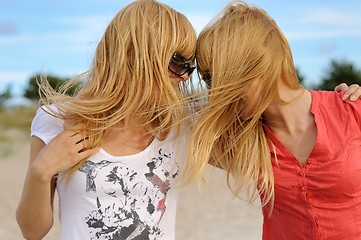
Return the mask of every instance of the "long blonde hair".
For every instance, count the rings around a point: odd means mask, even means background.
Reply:
[[[101,146],[104,138],[104,133],[107,128],[131,116],[136,125],[152,125],[150,131],[154,137],[163,140],[168,135],[170,127],[184,118],[187,113],[181,100],[182,95],[188,94],[186,83],[175,90],[170,81],[168,71],[168,65],[173,53],[177,52],[188,59],[194,58],[196,43],[196,32],[186,17],[168,6],[153,0],[138,0],[121,9],[110,23],[96,49],[94,58],[89,71],[76,77],[58,91],[52,90],[43,78],[40,88],[42,93],[41,104],[45,105],[54,104],[59,112],[48,110],[51,114],[64,120],[71,125],[79,126],[79,132],[83,132],[90,140],[89,148]],[[82,83],[75,98],[64,93],[80,80]],[[85,159],[67,172],[66,177],[70,176],[87,160]]]
[[[289,44],[275,22],[268,16],[266,12],[256,7],[251,7],[242,1],[232,1],[210,24],[205,27],[198,37],[196,55],[198,73],[205,78],[209,76],[211,80],[206,81],[209,86],[208,97],[208,104],[196,119],[191,136],[189,147],[189,156],[186,165],[186,176],[190,179],[201,178],[206,166],[209,162],[228,171],[227,180],[228,186],[237,196],[241,189],[245,188],[251,201],[255,200],[258,192],[261,196],[264,205],[270,201],[273,203],[274,191],[274,181],[267,135],[264,130],[261,119],[264,111],[273,99],[282,102],[278,94],[277,82],[284,79],[289,87],[296,89],[300,87],[298,83]],[[243,99],[251,84],[259,80],[260,93],[255,112],[248,119],[241,119],[242,113],[247,107]],[[230,174],[234,180],[232,185],[230,181]]]

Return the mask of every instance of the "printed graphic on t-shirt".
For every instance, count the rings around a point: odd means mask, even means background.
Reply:
[[[173,153],[167,153],[160,149],[157,156],[152,158],[149,162],[144,162],[145,166],[146,172],[140,173],[134,170],[130,170],[125,163],[116,163],[105,160],[95,163],[89,160],[78,170],[86,175],[86,192],[95,194],[95,199],[97,208],[84,217],[92,240],[103,239],[113,240],[118,239],[156,239],[163,236],[164,232],[159,225],[167,208],[166,204],[167,194],[170,189],[170,181],[178,176],[178,166],[173,166],[172,157]],[[100,171],[102,176],[106,176],[105,181],[99,184],[97,177]],[[115,199],[109,205],[109,198]],[[108,201],[102,201],[105,197]]]

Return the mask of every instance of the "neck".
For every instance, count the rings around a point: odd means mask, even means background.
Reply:
[[[280,98],[289,104],[283,104],[277,101],[273,101],[268,107],[264,113],[263,118],[266,124],[274,133],[281,132],[291,135],[296,134],[300,129],[304,129],[308,127],[310,121],[314,122],[313,116],[310,111],[311,107],[312,100],[311,93],[307,91],[303,88],[297,89],[290,89],[284,85],[279,87]]]
[[[130,140],[129,141],[141,139],[145,136],[151,135],[150,132],[150,128],[151,130],[150,124],[139,123],[139,120],[137,124],[135,120],[135,119],[130,118],[126,118],[120,122],[115,124],[107,129],[105,132],[106,139],[110,137],[115,138],[119,135],[122,135],[122,137],[126,136]]]
[[[104,140],[102,148],[109,153],[115,156],[120,156],[131,155],[140,152],[149,146],[152,141],[153,141],[154,137],[151,132],[149,125],[135,125],[130,122],[126,121],[122,122],[114,125],[108,128],[105,132]]]
[[[105,141],[109,140],[109,138],[117,139],[119,136],[124,139],[124,136],[129,142],[136,141],[140,141],[138,140],[143,139],[147,136],[150,136],[151,129],[151,124],[147,123],[144,119],[142,119],[132,115],[125,118],[119,122],[109,127],[105,132]]]

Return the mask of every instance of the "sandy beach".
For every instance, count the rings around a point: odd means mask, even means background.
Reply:
[[[176,240],[261,240],[262,230],[262,216],[259,201],[250,206],[244,201],[233,198],[226,186],[225,173],[220,170],[211,168],[212,176],[209,180],[208,186],[203,184],[199,187],[195,185],[184,186],[181,190],[178,207],[176,231]],[[4,142],[0,141],[0,182],[1,186],[0,203],[0,240],[18,240],[23,238],[15,220],[15,211],[21,195],[22,187],[26,173],[29,156],[29,137],[24,133],[18,130],[0,130],[2,134],[11,138],[11,141]],[[53,228],[44,239],[47,240],[55,240],[59,239],[60,233],[59,222],[56,215]]]

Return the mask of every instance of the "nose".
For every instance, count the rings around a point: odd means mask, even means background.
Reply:
[[[187,81],[189,78],[189,73],[187,72],[179,78],[183,79],[180,81]]]

